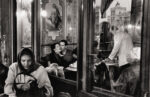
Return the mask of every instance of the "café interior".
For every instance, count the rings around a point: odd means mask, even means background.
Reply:
[[[150,27],[149,23],[150,17],[150,12],[149,8],[150,4],[150,0],[0,0],[0,65],[2,65],[9,70],[9,66],[14,62],[17,62],[18,53],[24,48],[28,48],[32,50],[35,56],[35,60],[45,68],[52,85],[54,92],[54,97],[150,97],[150,59],[149,61],[150,53]],[[0,87],[0,97],[4,92],[5,78],[6,80],[7,75],[3,67],[0,66],[0,79],[4,79],[0,83],[4,83]],[[68,94],[68,96],[58,96],[58,94]]]

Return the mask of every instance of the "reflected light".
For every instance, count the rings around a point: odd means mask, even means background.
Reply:
[[[93,2],[93,3],[93,7],[95,10],[96,6],[95,2]]]
[[[81,8],[83,11],[83,5],[82,3]]]
[[[140,30],[142,28],[140,26],[136,26],[136,29]]]
[[[26,11],[24,10],[23,11],[22,9],[21,14],[23,17],[26,13]]]
[[[17,18],[19,16],[19,12],[17,10],[16,14]]]
[[[133,27],[130,23],[127,27],[129,29],[131,29]]]
[[[33,2],[33,0],[29,0],[29,2]]]
[[[72,27],[69,27],[70,32],[72,29]]]
[[[17,11],[16,14],[17,17],[24,16],[25,16],[26,12],[27,11],[23,10],[21,11]]]
[[[42,10],[41,13],[42,18],[43,17],[47,17],[47,11],[46,10]]]

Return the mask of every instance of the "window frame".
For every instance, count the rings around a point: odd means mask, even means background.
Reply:
[[[84,91],[88,92],[86,93],[91,93],[101,97],[133,97],[131,96],[125,95],[120,93],[116,93],[103,89],[95,87],[93,87],[92,82],[91,84],[92,80],[91,72],[88,71],[91,71],[91,67],[89,63],[86,60],[89,60],[87,56],[89,52],[91,51],[87,49],[91,49],[91,43],[89,42],[93,37],[90,36],[93,30],[94,33],[94,29],[92,25],[91,24],[95,25],[94,24],[94,22],[95,22],[92,15],[91,15],[93,12],[93,7],[95,0],[81,0],[79,4],[79,43],[78,41],[79,46],[78,53],[79,51],[78,57],[79,55],[78,64],[78,90],[79,92]],[[150,93],[150,79],[150,68],[149,63],[150,65],[150,60],[148,59],[150,55],[150,33],[147,32],[150,32],[150,28],[148,24],[149,21],[150,23],[150,18],[149,16],[150,10],[148,10],[148,8],[150,5],[150,1],[148,0],[143,0],[142,13],[142,27],[141,42],[141,64],[143,65],[140,65],[140,81],[141,85],[140,97],[144,97],[146,95]],[[90,37],[92,38],[89,38]]]

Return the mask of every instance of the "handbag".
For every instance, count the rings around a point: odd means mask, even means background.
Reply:
[[[38,88],[37,79],[33,76],[27,73],[22,73],[24,72],[17,74],[15,80],[14,84],[14,88],[16,92],[16,96],[19,97],[46,97],[45,93],[46,91],[47,90],[43,87],[44,88]],[[26,75],[27,75],[33,78],[34,80],[30,82],[30,89],[29,89],[25,91],[19,88],[17,88],[17,85],[23,85],[27,83],[16,83],[16,78],[20,75],[21,77],[21,74]]]

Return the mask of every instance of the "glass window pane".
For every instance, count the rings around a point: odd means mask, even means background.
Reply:
[[[140,63],[141,47],[141,33],[142,11],[142,0],[113,0],[110,4],[105,4],[107,0],[96,0],[95,14],[95,18],[94,41],[94,50],[96,55],[94,56],[93,63],[95,68],[94,73],[94,86],[113,91],[125,94],[130,95],[136,96],[138,92],[139,82]],[[100,13],[105,9],[102,10],[102,8],[106,8],[106,6],[108,7],[104,13]]]
[[[3,6],[0,5],[0,40],[1,38],[1,31],[2,33],[1,28],[2,28],[1,25],[1,12],[2,8],[1,7]],[[2,1],[0,1],[0,3],[1,5]]]

